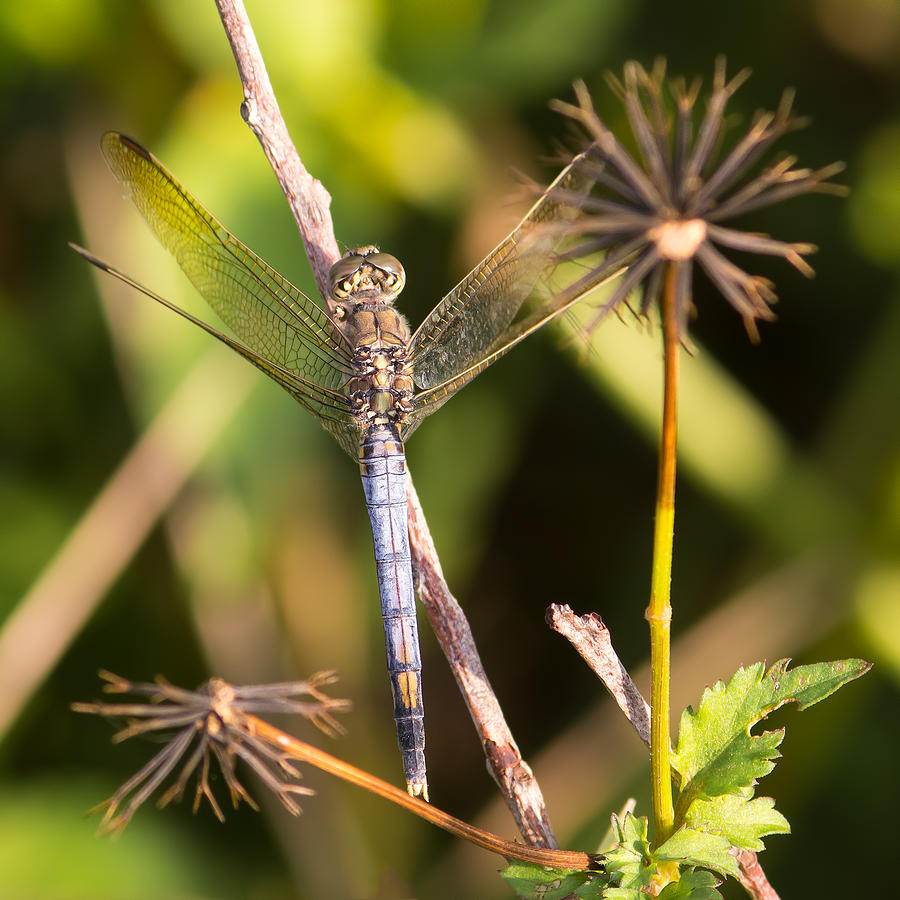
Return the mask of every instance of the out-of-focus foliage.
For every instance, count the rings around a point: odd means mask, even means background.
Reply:
[[[308,292],[314,289],[290,215],[258,146],[239,116],[241,92],[212,0],[36,0],[0,5],[0,511],[0,616],[15,609],[156,414],[167,409],[186,378],[236,399],[217,431],[215,394],[189,393],[185,445],[211,427],[213,447],[89,619],[52,650],[72,611],[74,584],[59,591],[40,638],[0,663],[0,702],[22,683],[15,666],[46,662],[50,672],[4,729],[0,780],[0,894],[37,898],[143,897],[508,896],[494,858],[460,848],[425,825],[310,772],[317,792],[296,822],[264,802],[262,815],[234,814],[224,826],[184,808],[143,810],[118,843],[96,843],[82,813],[153,754],[153,746],[110,747],[105,724],[73,716],[67,704],[97,696],[96,669],[197,684],[210,673],[249,683],[338,668],[340,693],[354,702],[348,737],[325,748],[396,781],[398,774],[366,517],[355,470],[319,427],[275,387],[217,356],[204,336],[143,299],[98,284],[64,243],[74,238],[195,313],[207,311],[131,210],[99,158],[99,134],[115,127],[145,143],[238,236]],[[820,246],[812,282],[773,261],[746,261],[779,283],[779,319],[750,347],[738,322],[698,279],[694,358],[686,360],[674,592],[676,645],[674,703],[682,706],[742,663],[792,654],[798,663],[853,655],[875,660],[871,676],[795,721],[767,787],[793,826],[792,837],[772,837],[762,861],[783,896],[825,896],[834,884],[820,840],[838,821],[893,821],[900,670],[900,290],[897,153],[900,128],[900,18],[890,1],[706,2],[449,0],[441,4],[246,0],[279,100],[304,161],[332,194],[337,237],[345,245],[375,242],[403,258],[409,280],[402,304],[413,325],[515,222],[513,168],[545,181],[553,172],[538,162],[568,130],[545,106],[584,76],[607,122],[623,115],[601,80],[604,69],[665,54],[672,72],[709,78],[715,53],[755,72],[734,102],[745,120],[792,84],[813,125],[784,143],[806,166],[846,159],[850,201],[803,197],[746,226]],[[591,674],[542,623],[546,603],[559,600],[603,615],[627,664],[637,669],[647,656],[645,626],[659,377],[656,335],[612,320],[581,355],[560,338],[579,326],[577,314],[561,330],[531,339],[423,425],[409,445],[410,464],[451,586],[466,607],[487,668],[516,735],[543,786],[561,846],[591,848],[627,795],[639,793],[638,815],[646,812],[646,766],[638,741],[608,713]],[[466,818],[497,801],[479,747],[439,651],[425,635],[430,779],[435,803]],[[123,509],[94,550],[80,554],[80,577],[90,580],[131,521]],[[512,837],[509,816],[492,806],[486,821]],[[856,893],[878,893],[859,871]]]
[[[98,792],[110,791],[110,782],[91,778],[73,779],[64,773],[17,785],[4,785],[3,817],[0,823],[0,863],[3,869],[3,892],[10,897],[55,897],[128,898],[236,896],[228,887],[228,879],[239,867],[217,864],[215,848],[192,831],[189,821],[176,829],[150,817],[135,827],[136,840],[124,843],[96,840],[90,828],[85,828],[84,811],[93,805]]]

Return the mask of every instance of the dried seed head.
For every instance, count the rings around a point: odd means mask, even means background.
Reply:
[[[295,816],[301,810],[293,797],[313,793],[296,782],[301,775],[282,751],[258,739],[248,722],[248,714],[260,712],[299,713],[332,736],[344,730],[332,714],[348,710],[348,701],[327,697],[320,688],[335,681],[333,673],[318,673],[306,681],[236,687],[216,677],[192,691],[179,688],[159,677],[155,683],[136,683],[103,671],[105,693],[132,693],[150,702],[112,703],[73,703],[74,711],[126,718],[126,725],[112,739],[118,742],[141,734],[156,733],[165,737],[166,745],[108,799],[90,812],[104,811],[99,830],[104,833],[118,831],[126,826],[136,811],[180,764],[181,769],[174,783],[163,792],[156,804],[161,807],[182,797],[191,777],[196,776],[193,809],[196,813],[204,797],[219,820],[225,818],[209,784],[210,760],[215,758],[235,809],[242,800],[254,809],[258,808],[234,771],[237,758],[243,761]]]
[[[749,76],[747,69],[728,80],[724,58],[716,59],[711,90],[702,116],[695,113],[701,85],[696,79],[689,88],[683,79],[665,80],[665,64],[659,59],[649,72],[635,62],[627,63],[621,81],[610,74],[606,80],[624,105],[638,155],[632,155],[597,114],[584,83],[575,84],[576,104],[557,102],[553,107],[582,125],[592,144],[576,160],[578,171],[590,188],[561,198],[580,209],[581,215],[569,228],[570,246],[564,258],[583,261],[588,269],[578,285],[586,289],[625,266],[623,275],[593,321],[624,304],[638,287],[644,286],[643,314],[659,301],[663,282],[661,270],[670,265],[679,265],[674,298],[682,327],[691,308],[691,268],[695,260],[729,303],[740,313],[751,336],[756,334],[755,320],[773,318],[771,307],[776,298],[770,282],[745,272],[717,248],[782,257],[807,276],[813,271],[804,258],[815,249],[811,244],[786,242],[724,226],[723,222],[803,193],[846,194],[846,189],[828,180],[844,168],[838,163],[815,170],[795,167],[796,158],[788,156],[760,170],[756,166],[777,140],[808,122],[792,113],[793,91],[785,91],[775,112],[757,112],[747,132],[728,147],[721,147],[727,103]],[[600,251],[603,261],[590,258]]]

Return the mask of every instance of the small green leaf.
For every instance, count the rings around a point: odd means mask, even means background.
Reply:
[[[658,861],[673,861],[688,865],[711,869],[722,874],[737,877],[740,871],[737,861],[729,851],[730,843],[726,837],[686,827],[682,827],[653,853],[653,858]]]
[[[616,843],[642,847],[648,844],[648,822],[646,817],[638,817],[629,812],[622,819],[615,815],[611,817],[613,827],[616,833]]]
[[[727,792],[750,797],[756,780],[770,771],[784,732],[776,731],[757,736],[749,735],[750,728],[781,705],[793,700],[801,710],[823,699],[848,682],[865,673],[871,666],[865,661],[852,659],[787,669],[789,660],[778,661],[766,673],[762,662],[737,670],[727,685],[719,682],[705,691],[696,713],[689,707],[682,713],[678,744],[671,763],[682,778],[682,795],[679,799],[679,811],[682,817],[689,803],[699,796],[713,797]]]
[[[553,870],[541,866],[523,863],[515,863],[510,865],[500,873],[517,895],[525,900],[560,900],[570,895],[590,877],[588,873],[579,871]]]
[[[617,897],[621,900],[647,900],[647,896],[636,889],[624,889],[617,887],[611,887],[609,882],[605,875],[592,874],[587,881],[573,891],[573,895],[581,900],[606,900]]]
[[[790,832],[790,825],[783,815],[774,809],[774,800],[768,796],[749,800],[732,795],[722,795],[709,800],[697,799],[690,804],[685,820],[688,826],[701,831],[724,836],[734,846],[758,852],[765,849],[760,837],[770,834],[785,834]]]
[[[721,895],[716,888],[722,882],[710,872],[702,869],[690,869],[681,873],[679,881],[669,883],[662,891],[659,896],[659,900],[722,900]]]
[[[647,819],[628,813],[621,821],[613,814],[612,821],[617,840],[617,846],[603,855],[605,870],[610,883],[618,887],[629,889],[634,888],[639,889],[648,885],[656,869],[650,851]],[[604,894],[605,897],[614,895]]]
[[[610,825],[597,845],[597,853],[603,854],[614,848],[619,841],[621,832],[619,826],[619,821],[624,820],[626,816],[634,810],[636,803],[633,798],[627,801],[617,815],[613,814],[610,818]]]
[[[594,900],[595,896],[602,898],[602,900],[647,900],[648,895],[640,889],[636,888],[608,888],[598,895],[583,895],[576,890],[576,895],[584,900]]]

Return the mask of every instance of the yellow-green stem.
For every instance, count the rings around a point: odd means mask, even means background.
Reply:
[[[662,300],[662,320],[664,347],[663,411],[658,470],[658,481],[654,528],[652,573],[650,601],[646,614],[650,627],[651,649],[651,769],[654,824],[654,844],[659,845],[670,836],[674,823],[670,754],[670,626],[672,613],[670,599],[675,507],[678,365],[680,347],[678,317],[675,301],[675,286],[678,275],[678,263],[668,263]]]

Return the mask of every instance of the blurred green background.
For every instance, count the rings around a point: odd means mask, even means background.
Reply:
[[[98,696],[97,668],[192,686],[214,673],[242,683],[304,676],[323,667],[341,671],[337,692],[353,700],[347,736],[335,742],[297,722],[300,736],[398,783],[369,531],[356,471],[327,435],[279,389],[180,319],[94,275],[65,245],[76,239],[178,303],[204,315],[202,303],[148,233],[103,165],[97,143],[103,130],[118,128],[148,145],[231,230],[308,292],[315,290],[291,217],[255,140],[239,117],[240,87],[212,0],[37,0],[0,6],[0,400],[0,616],[0,898],[72,898],[509,897],[494,873],[501,863],[358,791],[308,771],[316,795],[294,821],[257,788],[262,814],[240,810],[221,826],[207,810],[143,808],[120,841],[96,840],[85,814],[155,751],[148,742],[112,747],[108,723],[71,714],[68,703]],[[702,688],[743,663],[789,655],[801,662],[860,655],[876,662],[875,671],[819,708],[774,717],[788,728],[783,760],[763,785],[794,826],[792,837],[772,837],[762,863],[784,898],[880,893],[881,870],[858,859],[859,847],[889,847],[898,786],[900,620],[900,7],[892,0],[664,2],[612,0],[389,2],[247,2],[284,113],[304,162],[332,193],[336,234],[344,247],[373,241],[404,259],[409,280],[402,306],[414,324],[516,221],[514,168],[546,181],[553,171],[540,163],[567,128],[546,106],[584,76],[604,118],[621,127],[625,118],[602,81],[602,71],[665,54],[672,72],[709,78],[716,53],[755,71],[732,105],[743,121],[792,85],[813,126],[784,142],[809,167],[845,159],[851,198],[803,197],[755,218],[746,227],[820,245],[814,281],[775,261],[753,259],[751,270],[775,278],[782,301],[759,346],[749,344],[737,316],[698,278],[694,354],[685,365],[675,572],[674,706],[696,701]],[[462,602],[513,731],[542,785],[561,846],[592,848],[627,796],[648,812],[646,754],[585,667],[542,620],[549,601],[602,614],[629,669],[643,672],[660,362],[654,330],[611,319],[586,353],[571,346],[572,320],[531,339],[421,427],[409,447],[410,463],[451,587]],[[435,804],[514,838],[444,659],[423,621],[430,783]]]

